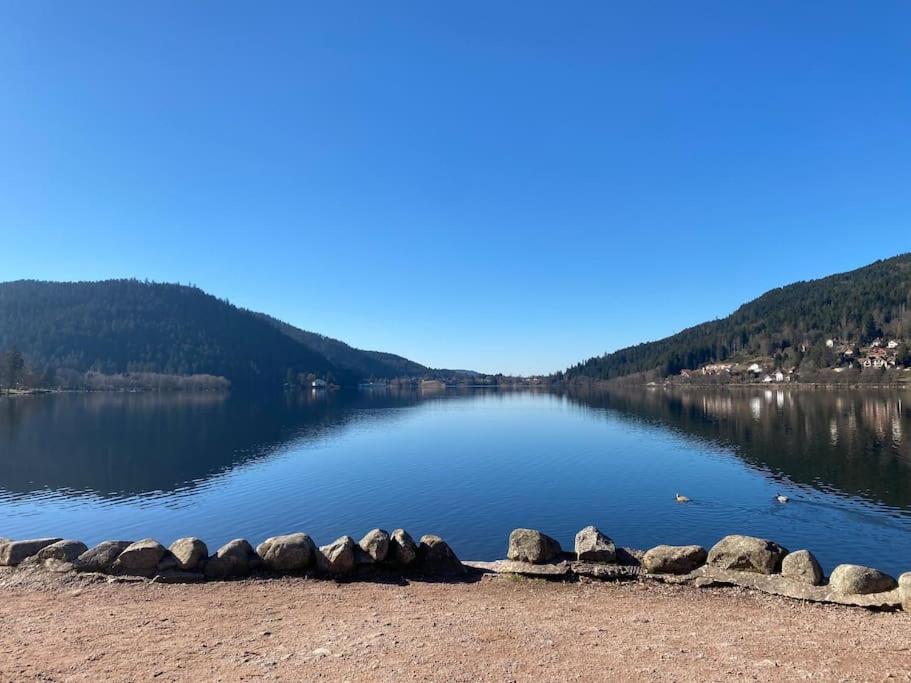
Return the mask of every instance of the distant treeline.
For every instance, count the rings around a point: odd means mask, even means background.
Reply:
[[[561,376],[569,381],[588,380],[610,380],[636,375],[640,378],[654,379],[734,358],[757,356],[774,358],[777,364],[812,372],[830,365],[832,360],[825,344],[826,338],[837,337],[845,341],[864,344],[883,336],[902,338],[911,336],[911,254],[904,254],[846,273],[775,289],[742,306],[726,318],[701,324],[658,341],[643,343],[587,360],[568,369]]]
[[[183,375],[156,373],[131,373],[107,374],[94,371],[82,372],[69,369],[48,369],[38,372],[32,370],[23,354],[15,348],[0,351],[0,393],[18,391],[43,390],[133,391],[154,391],[171,392],[227,391],[231,384],[224,378],[205,374]]]
[[[356,349],[340,341],[300,329],[266,315],[242,309],[192,286],[125,280],[73,283],[26,281],[0,283],[0,349],[17,347],[26,360],[32,376],[88,376],[88,372],[106,376],[203,376],[226,379],[234,388],[306,386],[315,378],[343,386],[371,380],[471,377],[473,373],[431,369],[394,354]]]

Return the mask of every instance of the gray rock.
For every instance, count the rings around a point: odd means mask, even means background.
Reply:
[[[707,560],[708,564],[723,569],[745,571],[766,574],[772,574],[780,571],[781,563],[788,550],[769,540],[740,535],[729,535],[720,540],[709,552]]]
[[[15,566],[19,564],[24,560],[35,555],[44,548],[63,539],[59,538],[44,538],[42,539],[37,539],[17,541],[10,540],[0,544],[0,566]]]
[[[911,572],[905,572],[899,576],[898,582],[901,601],[903,610],[907,612],[911,612]]]
[[[379,529],[374,529],[366,534],[359,542],[358,545],[374,562],[383,562],[387,557],[389,551],[390,541],[389,535],[385,530]]]
[[[829,587],[837,593],[849,595],[858,594],[862,595],[890,591],[897,587],[897,581],[892,577],[876,569],[858,565],[844,564],[836,566],[829,579]]]
[[[578,561],[595,562],[616,562],[616,547],[613,541],[594,526],[587,526],[577,533],[575,539],[575,551]]]
[[[266,566],[276,572],[301,572],[314,564],[317,551],[314,542],[306,533],[293,533],[269,538],[257,547],[257,553],[262,559]]]
[[[179,538],[170,545],[169,550],[175,561],[175,568],[184,571],[192,571],[201,569],[209,553],[206,544],[200,539],[193,537]]]
[[[464,566],[484,572],[490,572],[500,574],[514,574],[539,578],[564,578],[571,574],[571,568],[568,562],[537,564],[507,560],[497,560],[492,562],[477,561],[463,562]]]
[[[781,573],[784,577],[814,586],[818,586],[822,584],[823,574],[821,567],[816,559],[810,551],[806,550],[798,550],[785,556],[782,562]]]
[[[706,550],[698,545],[677,546],[665,545],[659,545],[647,551],[641,558],[641,566],[650,574],[688,574],[704,564],[707,558]]]
[[[780,574],[766,575],[750,572],[724,570],[705,565],[686,577],[672,577],[684,581],[691,582],[698,587],[707,587],[733,585],[745,587],[776,595],[802,600],[864,607],[874,609],[894,609],[900,606],[899,590],[895,590],[865,595],[856,594],[852,595],[837,593],[828,585],[814,586],[787,578]]]
[[[559,543],[552,538],[536,530],[520,528],[512,531],[509,537],[507,559],[522,562],[541,563],[549,561],[561,555],[562,551]]]
[[[131,545],[132,541],[104,541],[83,553],[74,561],[74,570],[81,572],[92,572],[107,573],[111,572],[114,563],[120,554]]]
[[[338,575],[350,573],[355,568],[355,554],[356,544],[350,536],[342,536],[330,544],[320,547],[317,556],[317,565],[320,571]]]
[[[36,555],[37,560],[41,562],[51,559],[69,563],[74,562],[80,555],[88,550],[87,546],[83,542],[75,540],[62,540],[45,547],[40,550]]]
[[[112,568],[113,572],[133,575],[151,577],[158,571],[159,564],[167,552],[166,548],[153,539],[144,539],[133,543],[124,549],[113,563]]]
[[[208,558],[205,567],[205,577],[213,579],[223,579],[238,578],[246,576],[261,563],[250,543],[244,539],[233,539],[218,549],[214,555]]]
[[[593,563],[581,561],[575,561],[570,563],[571,574],[581,577],[585,577],[602,581],[621,581],[635,579],[643,574],[641,567],[632,565],[607,564],[603,563]]]
[[[417,545],[408,532],[403,529],[395,529],[390,536],[389,548],[386,559],[387,563],[394,566],[403,567],[412,563],[417,558]]]
[[[418,551],[418,561],[422,571],[428,574],[443,576],[461,575],[465,572],[465,568],[447,543],[440,537],[433,535],[423,535],[420,540]]]

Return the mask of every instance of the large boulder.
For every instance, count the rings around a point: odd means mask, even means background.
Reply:
[[[443,576],[451,576],[460,575],[465,572],[465,568],[447,543],[440,537],[433,535],[423,535],[420,540],[418,551],[418,561],[422,571],[427,574]]]
[[[131,545],[132,541],[118,541],[110,540],[102,542],[78,556],[73,564],[76,571],[83,572],[90,572],[107,573],[111,572],[115,561],[124,550]]]
[[[718,568],[767,574],[777,573],[780,569],[782,560],[788,551],[776,543],[769,540],[740,535],[729,535],[720,540],[708,553],[707,563]]]
[[[859,565],[841,564],[834,569],[829,579],[829,586],[834,592],[846,595],[879,593],[895,589],[898,585],[897,581],[892,577],[876,569]]]
[[[193,537],[179,538],[170,545],[169,550],[175,561],[175,569],[182,571],[196,571],[202,568],[209,554],[207,546],[201,539]]]
[[[257,553],[262,559],[266,566],[276,572],[302,572],[314,563],[317,552],[315,544],[306,533],[293,533],[269,538],[257,547]]]
[[[15,566],[19,564],[24,560],[35,555],[41,550],[46,547],[61,540],[61,538],[45,538],[41,539],[37,539],[16,541],[8,540],[0,544],[0,566]]]
[[[320,571],[338,575],[350,573],[355,568],[355,551],[357,547],[353,539],[349,536],[342,536],[330,544],[320,547],[317,556],[317,566]]]
[[[386,559],[387,563],[393,566],[402,567],[409,565],[416,559],[418,550],[417,545],[408,532],[403,529],[396,529],[391,534],[389,540],[389,547]]]
[[[52,559],[64,562],[74,562],[80,555],[88,550],[87,546],[83,542],[75,540],[62,540],[42,548],[34,557],[40,562]]]
[[[804,549],[793,552],[785,556],[782,562],[781,573],[784,577],[814,586],[822,585],[823,573],[820,565],[816,559],[810,551]]]
[[[374,562],[383,562],[387,557],[390,545],[390,539],[389,535],[385,530],[379,529],[374,529],[367,533],[358,543],[359,548]]]
[[[159,564],[168,552],[166,548],[153,539],[144,539],[133,543],[123,550],[112,565],[112,570],[116,573],[150,577],[157,573]]]
[[[900,597],[902,604],[903,611],[911,612],[911,571],[901,574],[898,580]]]
[[[616,547],[613,541],[594,526],[587,526],[577,533],[575,539],[575,552],[579,561],[596,562],[606,562],[611,563],[616,561]]]
[[[507,558],[514,561],[536,563],[544,563],[560,556],[562,552],[560,545],[556,540],[536,530],[519,528],[510,532]]]
[[[642,557],[640,562],[645,571],[652,574],[688,574],[704,564],[707,558],[706,550],[702,547],[697,545],[678,546],[664,545],[659,545],[647,551]]]
[[[248,541],[244,539],[233,539],[218,549],[214,555],[208,558],[205,567],[205,574],[207,578],[218,579],[240,578],[248,575],[254,569],[258,567],[261,561]]]

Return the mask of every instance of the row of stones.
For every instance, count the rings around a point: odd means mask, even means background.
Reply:
[[[767,574],[778,574],[800,582],[815,586],[823,585],[824,577],[820,564],[809,550],[789,551],[773,541],[741,535],[730,535],[723,538],[708,551],[697,545],[680,546],[660,545],[645,552],[640,559],[641,567],[649,574],[688,574],[705,564],[722,569]],[[829,578],[829,585],[833,591],[846,595],[862,595],[894,590],[901,584],[902,591],[911,601],[911,572],[905,573],[898,580],[876,569],[859,565],[841,564],[836,567]],[[540,531],[529,529],[515,529],[509,536],[508,559],[521,562],[544,563],[560,558],[564,553],[558,542]],[[575,553],[578,560],[593,562],[616,562],[616,547],[613,541],[593,525],[580,530],[575,539]]]
[[[255,549],[244,539],[232,540],[210,555],[204,541],[194,537],[178,539],[167,548],[154,539],[135,541],[104,541],[90,549],[81,541],[52,538],[18,541],[0,540],[0,566],[14,566],[22,564],[44,564],[50,561],[71,564],[74,571],[181,579],[203,578],[216,580],[243,577],[260,568],[279,573],[302,573],[310,571],[330,575],[347,575],[362,567],[418,571],[437,574],[461,573],[464,568],[449,546],[438,536],[424,535],[417,544],[404,529],[397,529],[390,534],[381,529],[373,529],[358,542],[349,536],[343,536],[329,544],[318,548],[308,534],[295,533],[268,538]]]

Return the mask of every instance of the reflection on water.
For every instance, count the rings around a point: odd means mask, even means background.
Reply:
[[[204,395],[80,394],[0,399],[0,536],[65,535],[95,542],[104,538],[155,536],[166,542],[181,535],[198,534],[214,545],[241,535],[255,542],[275,533],[305,529],[323,543],[343,533],[360,534],[375,526],[406,526],[417,534],[433,532],[448,538],[463,557],[485,559],[504,555],[507,531],[519,525],[547,529],[569,548],[577,528],[594,522],[623,544],[645,547],[659,543],[712,543],[727,532],[751,533],[815,551],[829,570],[835,562],[867,562],[895,572],[911,569],[911,405],[908,393],[894,390],[830,391],[799,389],[637,389],[565,394],[465,390],[434,393],[377,391],[260,397]],[[675,490],[694,499],[688,506],[673,502]],[[772,498],[781,490],[793,501],[780,506]]]
[[[616,411],[633,419],[645,420],[729,448],[749,465],[794,483],[826,488],[868,499],[872,502],[911,510],[911,445],[907,437],[911,414],[911,392],[885,389],[875,389],[835,391],[813,388],[764,390],[738,389],[715,390],[689,389],[650,389],[581,394],[575,398],[586,406]]]

